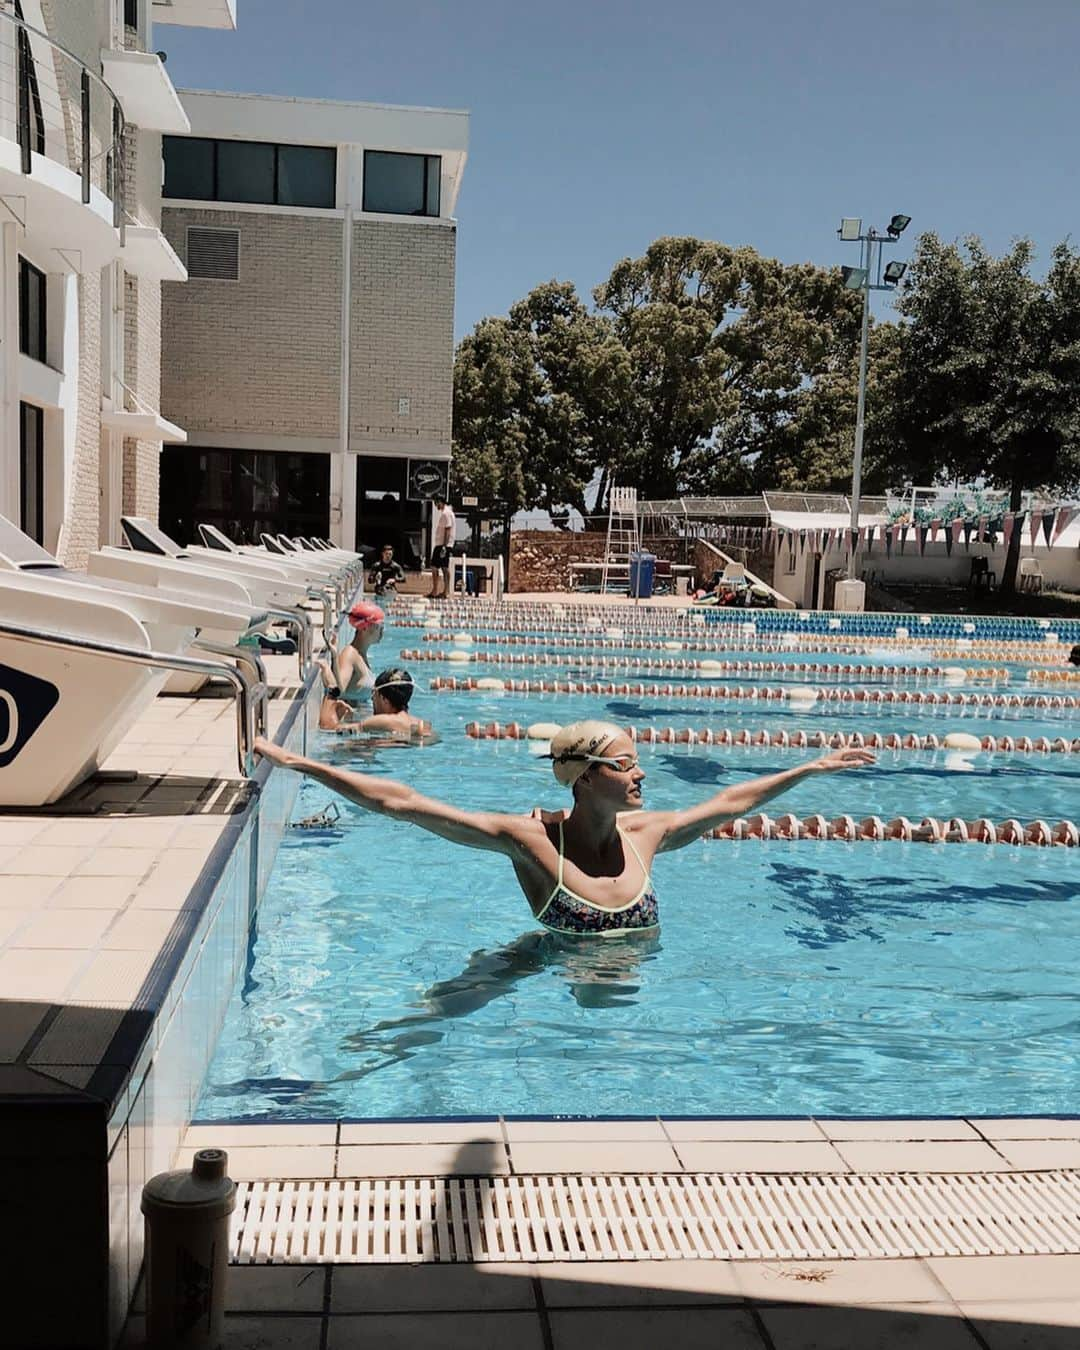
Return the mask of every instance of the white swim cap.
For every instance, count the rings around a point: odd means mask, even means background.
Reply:
[[[554,774],[558,782],[566,786],[572,786],[581,775],[589,769],[590,763],[584,756],[601,754],[606,746],[623,733],[620,728],[611,723],[598,720],[584,720],[562,727],[550,742]]]

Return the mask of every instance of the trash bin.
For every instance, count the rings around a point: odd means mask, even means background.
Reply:
[[[646,551],[631,552],[629,562],[629,593],[631,597],[649,599],[653,594],[656,556]]]

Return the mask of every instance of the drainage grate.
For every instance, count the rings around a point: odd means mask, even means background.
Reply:
[[[243,1264],[302,1263],[511,1262],[670,1259],[814,1259],[1080,1253],[1080,1172],[948,1174],[724,1174],[613,1176],[519,1176],[491,1178],[282,1180],[241,1183],[232,1231],[232,1261]]]

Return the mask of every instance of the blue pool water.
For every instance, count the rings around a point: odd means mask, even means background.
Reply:
[[[658,859],[653,873],[663,915],[660,939],[569,943],[545,934],[535,924],[507,863],[343,805],[337,830],[288,834],[254,927],[246,976],[235,992],[197,1114],[203,1120],[516,1114],[822,1115],[1053,1113],[1080,1112],[1080,860],[1076,851],[886,844],[704,842]],[[1080,720],[1071,712],[853,707],[822,703],[805,712],[774,703],[424,692],[416,704],[443,734],[437,748],[370,751],[322,737],[317,752],[473,808],[518,811],[565,801],[546,764],[523,743],[469,741],[462,732],[467,721],[567,721],[590,714],[640,726],[786,727],[1077,736]],[[769,808],[779,813],[1060,819],[1080,815],[1080,756],[960,755],[941,752],[883,754],[871,770],[805,781]],[[740,779],[797,763],[807,750],[641,747],[647,806],[668,807],[696,800]],[[436,673],[566,678],[581,656],[566,652],[566,666],[520,669],[417,663],[412,668],[423,689]],[[422,641],[417,629],[390,630],[377,654],[387,663]],[[326,788],[304,781],[294,816],[311,815],[332,799]]]

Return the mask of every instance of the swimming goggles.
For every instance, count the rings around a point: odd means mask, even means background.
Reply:
[[[614,768],[619,772],[629,772],[639,767],[640,761],[638,756],[634,755],[605,756],[585,753],[569,752],[563,752],[557,755],[553,754],[549,756],[555,763],[580,762],[588,762],[604,764]]]

